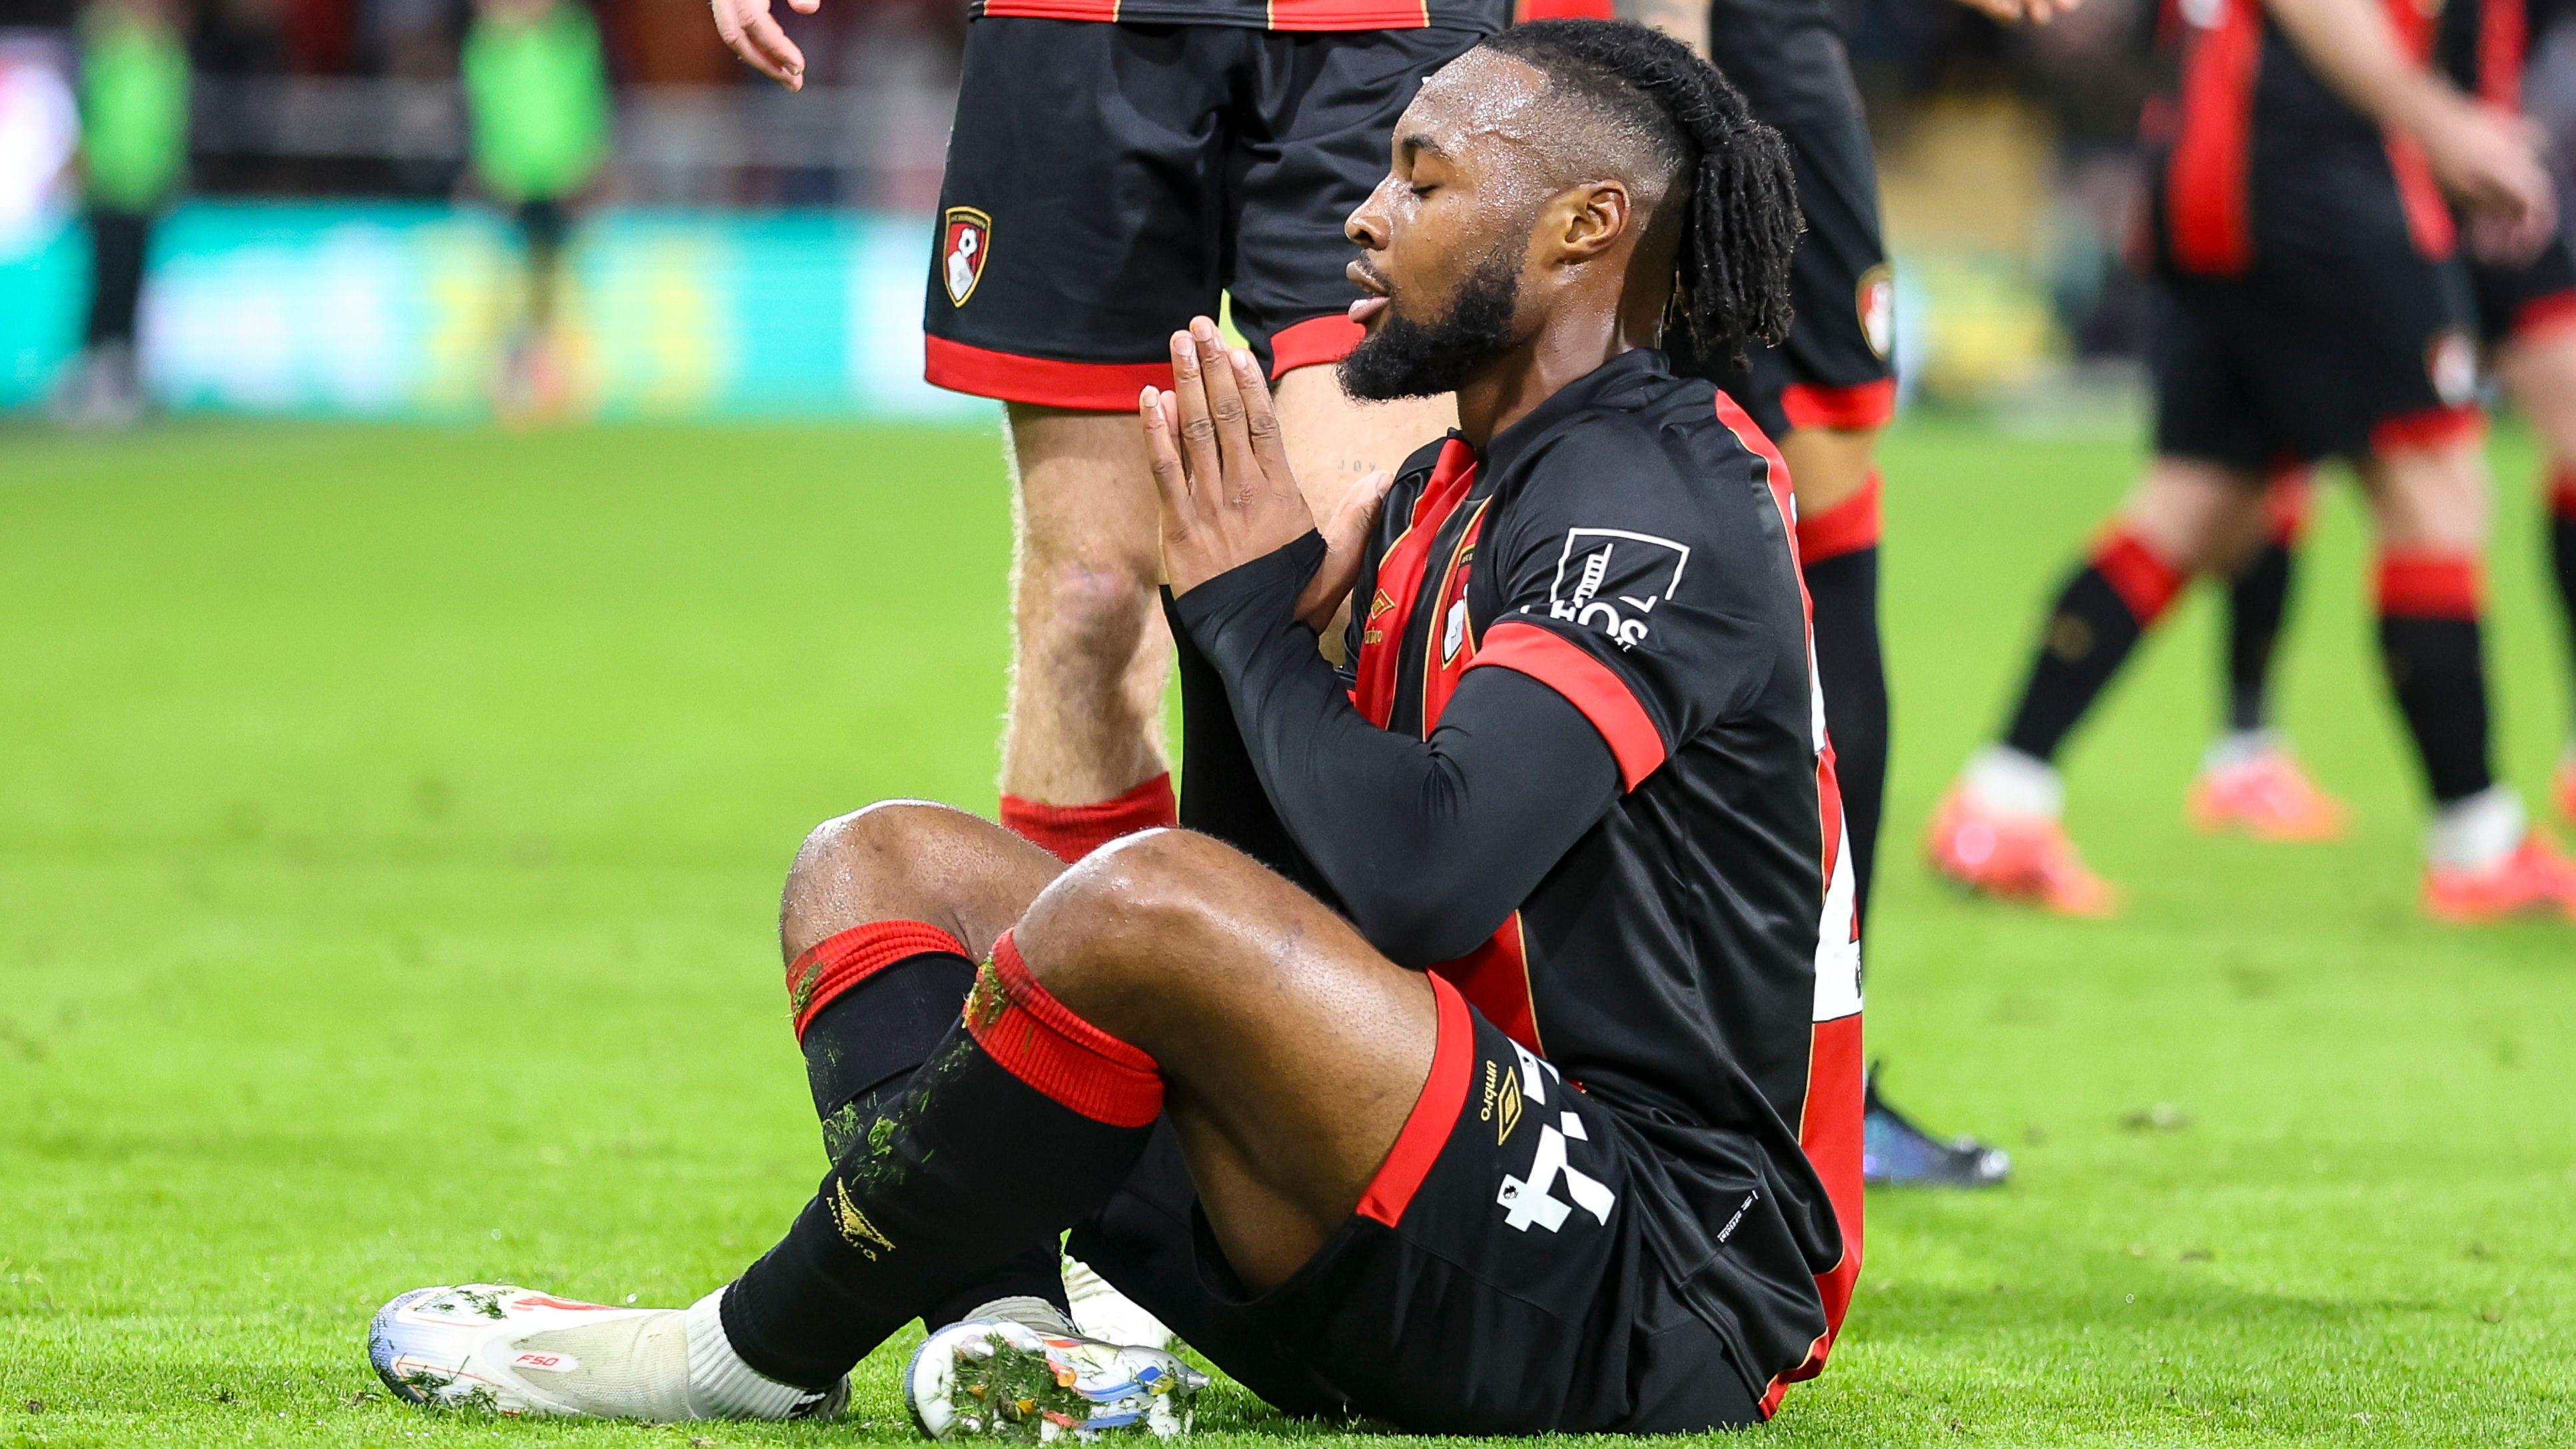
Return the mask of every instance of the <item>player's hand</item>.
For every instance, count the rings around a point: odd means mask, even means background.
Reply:
[[[1964,4],[2001,24],[2027,24],[2043,25],[2075,9],[2081,0],[1960,0]]]
[[[800,50],[786,35],[772,15],[770,0],[710,0],[713,17],[721,39],[739,58],[793,92],[802,89],[805,61]],[[787,0],[798,13],[813,14],[819,9],[821,0]]]
[[[2484,260],[2506,263],[2527,260],[2545,244],[2557,225],[2555,189],[2543,160],[2544,138],[2538,127],[2525,119],[2463,98],[2442,108],[2415,132],[2440,185],[2466,211],[2471,248]]]
[[[1249,351],[1224,347],[1213,321],[1202,316],[1170,340],[1174,387],[1167,392],[1144,388],[1139,406],[1160,505],[1161,545],[1166,581],[1176,596],[1242,564],[1267,556],[1314,529],[1314,521],[1289,465],[1266,381]]]

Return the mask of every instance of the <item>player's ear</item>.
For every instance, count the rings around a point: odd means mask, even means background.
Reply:
[[[1584,263],[1608,252],[1625,236],[1634,219],[1632,199],[1624,183],[1615,179],[1584,182],[1568,190],[1559,199],[1560,230],[1558,239],[1561,256],[1567,263]]]

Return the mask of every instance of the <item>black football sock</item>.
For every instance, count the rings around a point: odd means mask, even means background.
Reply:
[[[2268,529],[2264,544],[2235,575],[2229,589],[2227,729],[2247,734],[2268,728],[2270,717],[2269,685],[2295,572],[2296,556],[2304,535],[2315,489],[2313,477],[2303,466],[2276,472],[2263,499]]]
[[[1879,619],[1879,545],[1881,529],[1881,482],[1874,473],[1861,493],[1811,519],[1802,515],[1797,527],[1805,580],[1811,601],[1815,657],[1842,798],[1847,846],[1853,864],[1858,910],[1866,921],[1888,762],[1889,710]]]
[[[827,1387],[905,1322],[971,1289],[1033,1242],[1045,1241],[1100,1208],[1141,1155],[1161,1108],[1162,1081],[1151,1057],[1084,1021],[1037,983],[1006,934],[976,980],[960,1018],[850,1152],[837,1161],[781,1242],[733,1283],[720,1302],[725,1335],[745,1364],[779,1383]]]
[[[2480,628],[2481,582],[2478,562],[2473,556],[2429,553],[2389,554],[2379,560],[2377,579],[2379,633],[2387,676],[2417,750],[2433,800],[2443,806],[2482,792],[2493,783],[2489,755],[2490,727]]]
[[[862,1144],[955,1023],[977,972],[961,943],[941,929],[916,921],[891,920],[867,923],[836,934],[799,955],[786,972],[794,1020],[828,1157],[838,1162]],[[1066,1308],[1058,1246],[1050,1235],[922,1312],[926,1328],[939,1328],[996,1299],[1026,1295]]]
[[[2185,576],[2150,552],[2134,535],[2119,529],[2107,538],[2065,586],[2051,610],[2031,672],[2005,738],[2006,745],[2034,758],[2049,762],[2145,633],[2171,603]]]
[[[2295,556],[2289,547],[2268,541],[2233,579],[2229,587],[2228,632],[2227,729],[2243,734],[2266,729],[2269,723],[2269,682],[2294,570]]]
[[[2576,680],[2576,469],[2561,467],[2553,477],[2550,516],[2551,553],[2571,660],[2571,680]]]

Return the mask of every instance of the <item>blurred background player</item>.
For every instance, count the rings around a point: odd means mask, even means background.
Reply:
[[[505,353],[499,396],[504,410],[544,415],[558,412],[566,402],[566,376],[556,332],[565,247],[576,209],[607,163],[613,139],[613,115],[600,38],[591,13],[575,0],[477,0],[474,21],[464,40],[459,66],[470,124],[473,179],[493,200],[511,210],[524,247],[524,301]]]
[[[948,389],[1002,400],[1015,487],[1014,660],[1000,776],[1002,822],[1069,861],[1111,838],[1176,821],[1162,727],[1171,642],[1154,594],[1159,565],[1146,455],[1131,416],[1139,389],[1163,376],[1172,331],[1220,304],[1276,384],[1286,444],[1318,517],[1332,517],[1349,488],[1394,466],[1454,419],[1445,399],[1362,406],[1344,398],[1329,368],[1360,341],[1343,222],[1384,174],[1389,131],[1424,76],[1505,23],[1507,0],[975,0],[968,29],[926,300],[927,379]],[[806,62],[761,0],[714,0],[721,34],[747,62],[794,89]]]
[[[1878,436],[1895,415],[1895,283],[1882,237],[1875,158],[1838,17],[1829,0],[1526,0],[1522,17],[1581,16],[1636,19],[1688,43],[1739,85],[1756,117],[1780,130],[1789,143],[1805,225],[1791,273],[1796,317],[1786,341],[1758,349],[1723,384],[1782,450],[1796,489],[1800,558],[1814,619],[1814,645],[1855,869],[1859,932],[1867,919],[1889,759],[1889,707],[1879,621],[1882,482],[1876,459]],[[1999,1185],[2009,1172],[2009,1155],[1970,1138],[1938,1139],[1880,1098],[1873,1069],[1868,1092],[1866,1166],[1873,1184]],[[2045,22],[2074,6],[2074,0],[1967,0],[1974,8],[2001,22]]]
[[[57,393],[54,408],[61,419],[80,425],[117,426],[137,420],[144,406],[136,346],[140,306],[154,221],[184,182],[189,152],[190,68],[174,0],[95,0],[81,14],[78,86],[81,144],[76,160],[91,243],[91,287],[82,353]]]
[[[2340,834],[2347,811],[2308,778],[2270,717],[2270,678],[2314,483],[2306,469],[2288,469],[2275,479],[2266,500],[2266,538],[2230,584],[2227,635],[2227,722],[2192,789],[2189,813],[2204,829],[2234,829],[2269,840],[2322,840]],[[2561,230],[2527,263],[2495,263],[2467,258],[2486,366],[2536,433],[2544,451],[2542,483],[2558,597],[2571,649],[2576,649],[2576,255]],[[2462,0],[2441,11],[2439,57],[2454,83],[2500,111],[2520,114],[2530,26],[2525,0]],[[2576,731],[2557,769],[2554,792],[2561,815],[2576,821]]]
[[[2097,549],[2058,596],[2005,738],[1974,756],[1933,820],[1929,846],[1935,870],[1976,891],[2080,915],[2111,911],[2112,892],[2080,862],[2059,821],[2064,791],[2052,762],[2060,745],[2190,575],[2233,566],[2260,536],[2262,483],[2276,460],[2352,459],[2372,505],[2379,546],[2378,601],[2384,662],[2434,799],[2424,887],[2425,908],[2443,920],[2481,920],[2528,912],[2576,919],[2576,875],[2492,774],[2480,617],[2487,486],[2467,279],[2455,260],[2459,228],[2440,191],[2451,192],[2483,254],[2528,259],[2554,231],[2554,203],[2530,128],[2453,88],[2430,68],[2431,18],[2411,5],[2359,0],[2232,0],[2189,11],[2180,114],[2154,205],[2161,334],[2156,341],[2156,459]]]

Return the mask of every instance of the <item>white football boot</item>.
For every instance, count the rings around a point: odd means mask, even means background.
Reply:
[[[830,1417],[847,1401],[846,1379],[821,1393],[774,1382],[743,1365],[724,1336],[717,1310],[721,1289],[687,1310],[622,1308],[567,1300],[516,1286],[474,1284],[418,1289],[395,1298],[374,1316],[369,1335],[370,1361],[381,1379],[401,1399],[433,1408],[473,1409],[512,1416],[576,1416],[668,1422],[720,1418],[772,1419]]]
[[[1209,1380],[1165,1350],[1084,1338],[1056,1309],[1040,1300],[1016,1297],[985,1305],[968,1318],[929,1335],[905,1367],[902,1385],[906,1403],[921,1430],[933,1440],[984,1438],[1050,1443],[1069,1435],[1085,1442],[1107,1431],[1138,1431],[1169,1438],[1190,1429],[1193,1397]]]
[[[1061,1273],[1074,1329],[1083,1336],[1120,1344],[1168,1350],[1174,1334],[1159,1318],[1133,1301],[1079,1260],[1067,1255],[1062,1260]]]

